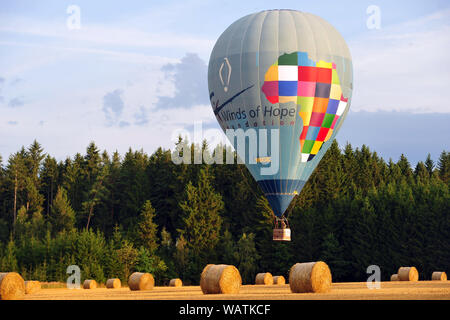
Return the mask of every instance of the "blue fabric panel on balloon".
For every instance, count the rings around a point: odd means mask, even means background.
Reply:
[[[265,194],[274,193],[272,194],[285,193],[292,193],[295,191],[299,192],[305,183],[306,182],[302,180],[292,179],[275,179],[273,180],[259,180],[258,183],[262,190]]]
[[[338,100],[333,99],[329,99],[328,105],[326,113],[331,114],[336,114],[339,104],[340,101]]]
[[[276,179],[272,180],[262,180],[258,181],[258,183],[264,193],[270,204],[276,216],[281,216],[285,211],[296,194],[299,194],[306,182],[306,181],[294,179]]]
[[[317,137],[320,130],[320,127],[309,126],[307,134],[306,139],[307,140],[315,141]]]
[[[303,188],[306,183],[306,181],[302,180],[292,180],[295,181],[291,190],[293,191],[291,192],[296,192],[300,193],[300,192]]]
[[[296,81],[279,81],[279,96],[297,96],[297,86],[298,82]]]
[[[298,52],[298,66],[311,66],[311,67],[315,66],[315,65],[314,61],[308,58],[308,54],[305,52]]]
[[[294,197],[294,195],[266,195],[266,197],[273,211],[276,216],[281,217],[288,207],[290,203]]]
[[[288,190],[292,190],[292,187],[295,180],[287,180],[286,184],[285,191],[288,192]]]
[[[267,186],[266,188],[265,184],[263,180],[259,182],[258,182],[261,188],[261,189],[266,190]]]
[[[262,180],[257,183],[259,183],[261,188],[262,188],[264,193],[275,193],[275,190],[271,188],[271,184],[270,183],[266,183],[266,181],[264,180]]]

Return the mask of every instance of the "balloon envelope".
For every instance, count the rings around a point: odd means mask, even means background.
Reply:
[[[245,154],[237,152],[263,191],[276,215],[281,217],[294,197],[299,193],[329,147],[340,128],[348,112],[351,100],[353,75],[350,52],[342,36],[329,23],[315,15],[292,10],[270,10],[248,15],[231,24],[218,39],[211,54],[208,71],[208,81],[211,103],[218,122],[224,131],[228,129],[241,129],[247,133],[250,129],[256,132],[257,139],[267,139],[267,153],[259,147],[257,159],[250,155],[248,146]],[[275,142],[279,151],[269,155]],[[267,170],[269,166],[276,167],[274,171]]]

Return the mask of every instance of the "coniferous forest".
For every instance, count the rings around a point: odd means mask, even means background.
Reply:
[[[330,266],[334,281],[365,281],[369,275],[365,272],[369,265],[378,265],[381,269],[382,280],[387,280],[401,266],[416,266],[422,279],[430,279],[432,271],[450,271],[450,153],[444,150],[435,164],[429,156],[413,167],[405,156],[387,162],[367,147],[338,146],[335,141],[300,194],[287,209],[293,240],[286,243],[272,242],[272,212],[259,188],[243,164],[223,165],[215,164],[177,165],[172,162],[170,150],[157,149],[152,155],[130,149],[125,155],[103,152],[92,142],[83,153],[59,162],[47,153],[37,141],[6,159],[0,159],[0,271],[18,271],[26,279],[65,282],[68,276],[66,270],[69,265],[79,265],[83,279],[88,278],[101,282],[116,276],[124,282],[133,271],[152,272],[158,285],[167,284],[170,278],[180,277],[185,284],[198,284],[201,271],[207,263],[234,264],[240,271],[244,283],[253,283],[257,272],[266,272],[287,277],[289,269],[294,263],[323,260]],[[209,151],[205,142],[200,148]]]

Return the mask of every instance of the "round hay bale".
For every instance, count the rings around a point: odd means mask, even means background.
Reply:
[[[290,288],[293,293],[305,293],[307,292],[322,293],[330,291],[331,288],[332,278],[331,272],[327,264],[321,261],[316,262],[298,263],[291,267],[289,275],[289,280]]]
[[[25,293],[27,294],[31,294],[36,292],[40,290],[41,289],[41,285],[39,281],[25,281]]]
[[[208,264],[203,270],[201,275],[200,284],[201,289],[204,294],[238,294],[242,281],[240,274],[237,268],[231,265],[218,265]]]
[[[0,273],[0,300],[14,300],[23,299],[25,294],[25,284],[23,279],[18,273],[14,272],[10,272],[6,273]]]
[[[83,284],[83,289],[96,289],[97,287],[97,282],[95,280],[89,279],[91,280],[85,280]]]
[[[106,283],[106,288],[111,289],[116,289],[121,288],[121,280],[117,278],[111,278],[113,279],[108,279]]]
[[[447,281],[447,276],[445,272],[437,271],[432,273],[432,280],[443,281]]]
[[[414,267],[400,267],[398,270],[398,274],[397,272],[400,281],[418,281],[419,277],[419,275],[417,269]]]
[[[169,285],[171,287],[181,287],[182,285],[182,280],[178,278],[174,279],[171,279]]]
[[[273,283],[277,285],[284,285],[286,282],[284,276],[274,276],[273,279]]]
[[[139,290],[152,290],[154,286],[154,278],[152,274],[148,273],[134,272],[136,273],[131,274],[128,281],[128,285],[130,289],[130,290],[134,291]]]
[[[390,280],[393,281],[399,281],[399,279],[398,274],[395,274],[391,275],[391,276]]]
[[[256,285],[272,285],[274,282],[272,274],[268,272],[264,273],[259,273],[256,275],[255,282]]]

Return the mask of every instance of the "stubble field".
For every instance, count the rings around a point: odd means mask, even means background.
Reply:
[[[242,285],[239,294],[232,295],[216,294],[204,295],[199,286],[169,287],[155,287],[150,291],[131,291],[126,287],[115,289],[98,288],[93,290],[79,289],[55,288],[43,289],[33,294],[26,295],[24,300],[450,300],[450,281],[430,281],[408,282],[398,281],[400,282],[381,282],[381,289],[369,289],[366,282],[344,283],[333,283],[330,293],[309,293],[297,294],[291,293],[289,285]]]

